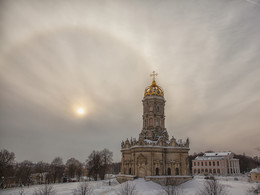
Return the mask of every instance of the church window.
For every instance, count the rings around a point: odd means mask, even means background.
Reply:
[[[177,168],[176,167],[175,172],[176,174],[174,175],[179,175],[179,169]]]
[[[159,175],[159,168],[156,168],[156,175]]]
[[[168,168],[168,175],[171,175],[171,168]]]
[[[153,119],[151,117],[149,120],[149,126],[153,126]]]
[[[157,104],[156,108],[156,112],[159,112],[160,110],[160,108]]]
[[[129,175],[131,175],[131,168],[129,168]]]
[[[160,119],[156,119],[156,126],[159,126],[160,124]]]

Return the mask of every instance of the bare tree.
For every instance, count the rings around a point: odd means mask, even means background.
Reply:
[[[77,190],[76,188],[73,192],[73,195],[91,195],[93,190],[92,189],[87,182],[83,182],[78,185]]]
[[[116,194],[119,195],[135,195],[137,194],[136,189],[136,187],[134,183],[129,181],[128,181],[124,183],[123,183],[120,188],[118,193]]]
[[[7,184],[8,186],[8,178],[13,176],[14,174],[14,169],[13,162],[14,164],[15,154],[12,152],[7,151],[9,150],[3,149],[0,152],[0,184],[1,188],[4,188]]]
[[[29,185],[31,183],[31,179],[30,177],[32,173],[33,169],[33,163],[30,161],[26,160],[22,162],[17,165],[16,177],[17,183],[25,185]]]
[[[56,192],[53,187],[54,186],[46,184],[44,185],[43,185],[36,189],[35,190],[33,194],[34,195],[55,195],[56,193]]]
[[[100,169],[102,165],[102,161],[100,152],[98,151],[92,151],[92,153],[91,153],[86,161],[86,165],[88,170],[88,175],[93,177],[95,181],[96,180],[97,180]]]
[[[88,170],[89,176],[92,176],[96,181],[98,176],[102,179],[104,179],[105,175],[107,172],[109,168],[109,166],[112,162],[112,159],[113,153],[107,149],[105,149],[101,151],[94,151],[91,153],[86,161],[87,168]]]
[[[167,185],[164,190],[166,194],[167,195],[182,195],[183,193],[182,189],[179,187],[178,188],[178,184],[177,181],[173,180],[168,180],[167,178]]]
[[[71,159],[68,159],[66,163],[66,167],[65,171],[67,176],[71,178],[74,178],[76,175],[79,179],[80,177],[81,176],[83,171],[82,172],[83,167],[82,163],[78,160],[74,158],[69,158]]]
[[[209,180],[207,180],[204,184],[203,188],[196,194],[198,195],[227,195],[228,193],[226,187],[218,182],[214,177],[213,179]]]
[[[109,168],[109,166],[112,162],[113,161],[112,156],[113,158],[113,153],[107,149],[106,148],[100,152],[101,158],[101,163],[102,163],[99,173],[101,179],[104,179],[105,175],[107,172]]]
[[[257,184],[257,185],[248,189],[247,192],[248,195],[256,195],[260,194],[260,184]]]
[[[50,166],[49,164],[42,161],[41,161],[37,163],[34,168],[34,173],[38,173],[39,175],[38,181],[37,181],[39,184],[46,183],[46,181],[42,179],[44,179],[44,177],[43,173],[45,173],[49,171]]]
[[[52,176],[53,180],[54,183],[59,182],[60,182],[64,172],[65,168],[65,166],[64,165],[61,157],[56,157],[51,163],[50,168],[51,172],[50,170],[51,174],[50,175]]]

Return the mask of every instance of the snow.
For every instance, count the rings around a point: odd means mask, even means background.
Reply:
[[[257,168],[253,169],[249,172],[254,173],[260,173],[260,168],[259,167]]]
[[[228,156],[232,153],[230,152],[217,152],[213,153],[206,153],[203,155],[209,157],[218,156]]]
[[[216,177],[217,180],[222,184],[226,186],[226,188],[230,195],[242,195],[246,194],[246,191],[251,187],[256,184],[247,182],[248,178],[240,176],[242,177],[237,177],[238,180],[234,180],[234,177]],[[113,195],[120,191],[120,187],[125,184],[119,184],[115,179],[111,179],[111,186],[109,186],[109,180],[99,181],[92,181],[88,182],[93,190],[93,195]],[[158,184],[151,181],[146,181],[143,179],[137,179],[132,182],[136,188],[138,195],[154,195],[159,194],[164,195],[163,190],[165,188]],[[195,195],[203,186],[203,184],[206,180],[201,176],[196,176],[191,180],[187,182],[180,185],[179,187],[183,193],[181,194],[190,195]],[[54,184],[53,186],[57,194],[58,195],[70,195],[74,189],[76,189],[79,183],[77,182],[72,182],[74,183]],[[10,189],[1,190],[0,193],[2,195],[18,195],[20,188],[14,188]],[[39,185],[34,185],[36,186],[24,187],[24,191],[26,195],[32,195],[35,189],[39,188]]]

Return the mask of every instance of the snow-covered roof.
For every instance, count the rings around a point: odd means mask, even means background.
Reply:
[[[217,157],[221,156],[224,157],[222,156],[227,156],[231,155],[231,152],[215,152],[213,153],[205,153],[204,156],[208,157],[212,157],[215,156],[213,157],[219,156]]]
[[[198,156],[194,159],[197,160],[219,160],[224,158],[225,157],[218,156],[214,157],[216,156],[208,157],[202,156]]]
[[[260,173],[260,167],[253,169],[249,172],[254,173]]]

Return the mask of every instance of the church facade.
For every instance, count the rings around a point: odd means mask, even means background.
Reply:
[[[189,152],[189,138],[185,142],[181,141],[178,141],[172,136],[171,140],[165,127],[165,103],[164,92],[161,87],[156,84],[155,77],[158,74],[152,73],[153,79],[152,84],[145,89],[143,101],[143,127],[138,139],[127,139],[121,143],[121,151],[122,155],[121,166],[121,175],[126,175],[141,178],[146,178],[160,176],[173,176],[180,175],[184,176],[190,174],[189,169],[188,150]]]

